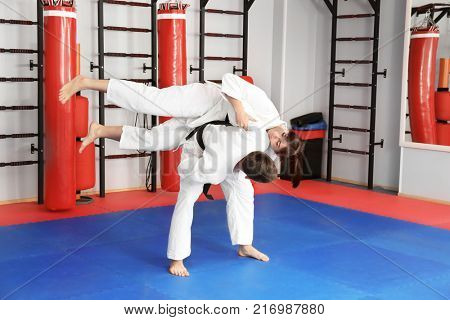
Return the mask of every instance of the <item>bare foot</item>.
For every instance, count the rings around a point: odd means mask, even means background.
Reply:
[[[65,103],[76,93],[83,89],[83,80],[86,78],[80,74],[73,79],[67,83],[60,89],[59,94],[59,100],[61,103]]]
[[[188,271],[184,265],[182,260],[172,260],[171,262],[168,270],[170,274],[177,276],[183,277],[187,277],[189,276],[189,272]]]
[[[81,146],[79,150],[79,153],[82,153],[85,148],[96,140],[99,136],[99,130],[105,126],[99,124],[95,122],[91,122],[88,135],[83,139]]]
[[[240,245],[238,251],[238,255],[242,257],[248,257],[256,259],[264,262],[268,262],[269,261],[269,257],[263,253],[254,248],[253,246],[249,245]]]

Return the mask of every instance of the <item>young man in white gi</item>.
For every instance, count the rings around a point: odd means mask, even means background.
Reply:
[[[260,135],[261,131],[247,132],[239,128],[220,125],[207,125],[203,132],[199,131],[190,139],[183,144],[183,149],[178,171],[180,178],[180,189],[172,218],[168,247],[167,256],[171,261],[169,273],[180,276],[188,276],[189,274],[183,262],[191,253],[191,228],[193,216],[193,206],[203,191],[204,183],[220,184],[227,202],[227,219],[232,245],[239,245],[238,254],[242,256],[251,257],[263,261],[269,261],[268,257],[253,247],[254,190],[250,181],[244,172],[254,171],[249,177],[261,182],[272,182],[277,176],[277,169],[274,162],[263,152],[270,146],[266,135]],[[203,152],[198,141],[198,135],[202,135],[205,148]]]

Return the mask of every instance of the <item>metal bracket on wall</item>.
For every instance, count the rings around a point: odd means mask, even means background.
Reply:
[[[191,65],[190,66],[190,74],[191,74],[195,71],[196,71],[200,72],[202,69],[194,67]]]
[[[143,63],[143,67],[142,70],[143,68],[143,73],[146,73],[147,70],[153,70],[153,66],[147,66],[146,63]]]
[[[30,71],[33,71],[36,66],[36,68],[38,67],[42,67],[44,66],[37,64],[39,63],[34,63],[33,59],[32,61],[31,59],[29,62],[29,67]]]
[[[383,75],[383,78],[387,78],[387,69],[385,69],[381,72],[377,72],[377,75]]]
[[[331,72],[336,75],[337,74],[338,74],[342,75],[343,79],[345,77],[346,73],[345,67],[344,69],[343,67],[342,71],[337,71]]]
[[[30,149],[30,153],[33,154],[36,152],[38,152],[42,153],[43,151],[43,150],[36,147],[34,143],[32,145],[31,143]]]
[[[373,143],[373,146],[380,146],[380,148],[384,148],[384,139],[381,139],[380,142]]]
[[[95,65],[94,62],[90,62],[90,72],[94,72],[94,69],[103,69],[103,66]]]
[[[329,138],[328,141],[339,141],[339,143],[342,143],[343,141],[343,135],[341,134],[340,133],[339,137]]]

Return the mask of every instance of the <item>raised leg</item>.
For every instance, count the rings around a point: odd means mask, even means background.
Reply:
[[[109,103],[114,104],[130,111],[160,116],[190,118],[194,118],[202,116],[223,100],[220,89],[206,84],[197,83],[181,86],[174,86],[161,89],[134,82],[111,79],[108,85],[106,98]]]
[[[106,92],[109,84],[109,80],[101,80],[88,78],[81,75],[79,75],[73,79],[62,87],[59,92],[59,98],[60,102],[65,103],[70,99],[73,95],[82,90],[93,90],[102,92]]]
[[[150,129],[140,128],[128,126],[124,126],[120,141],[120,148],[128,150],[137,150],[153,152],[154,151],[163,151],[175,149],[180,145],[184,137],[186,136],[190,129],[186,125],[186,119],[176,118],[171,119]]]

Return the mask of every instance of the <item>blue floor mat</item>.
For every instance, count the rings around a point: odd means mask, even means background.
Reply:
[[[193,230],[192,256],[185,262],[191,274],[190,278],[177,278],[167,274],[166,245],[173,206],[162,207],[14,226],[0,228],[0,296],[9,299],[447,299],[450,295],[450,231],[420,225],[276,194],[256,195],[255,204],[255,246],[269,255],[271,259],[268,263],[237,257],[236,248],[231,246],[227,228],[224,200],[196,203]]]

